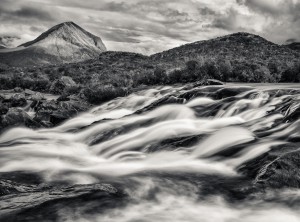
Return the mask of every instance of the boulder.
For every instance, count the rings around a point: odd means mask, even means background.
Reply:
[[[24,91],[25,95],[29,96],[35,94],[35,92],[29,89],[25,89]]]
[[[70,101],[70,100],[69,96],[65,95],[61,95],[58,99],[57,97],[57,101]]]
[[[300,188],[300,171],[298,170],[300,167],[300,156],[299,145],[295,144],[286,144],[271,148],[269,152],[250,161],[245,164],[239,168],[239,172],[253,179],[254,185],[258,186],[262,186],[266,188]]]
[[[40,127],[40,124],[33,120],[26,112],[19,108],[10,108],[6,114],[2,116],[1,125],[1,127],[2,129],[7,127],[16,126],[26,126],[30,128],[36,128]]]
[[[38,101],[45,100],[45,98],[43,94],[39,92],[37,92],[33,94],[28,97],[28,99],[34,101]]]
[[[50,119],[49,119],[52,124],[55,125],[59,124],[68,119],[76,115],[81,112],[85,111],[91,107],[86,103],[80,100],[71,100],[69,101],[60,101],[58,104],[58,109],[50,114]]]
[[[230,97],[236,96],[241,93],[252,90],[254,88],[248,87],[233,87],[229,88],[230,87],[226,88],[222,88],[218,90],[214,93],[210,95],[212,98],[217,99],[222,99]]]
[[[41,122],[46,123],[41,125],[56,125],[76,115],[80,112],[88,110],[91,106],[89,104],[79,99],[71,98],[73,99],[68,99],[70,100],[66,101],[56,100],[46,101],[38,105],[36,109],[37,111],[34,119],[39,122]]]
[[[5,104],[0,103],[0,115],[3,115],[7,113],[9,109]]]
[[[77,85],[71,77],[67,76],[62,76],[61,78],[56,80],[51,84],[50,91],[55,94],[59,94],[63,93],[63,92],[65,88],[76,87]]]
[[[49,100],[51,101],[37,102],[33,102],[35,103],[35,107],[33,108],[37,111],[36,112],[34,119],[35,120],[39,122],[43,121],[50,122],[50,115],[55,111],[59,109],[58,102],[54,100]]]
[[[8,104],[7,105],[10,107],[22,107],[26,105],[27,103],[25,96],[25,94],[23,93],[16,93],[14,94],[9,97],[8,97],[1,102]]]
[[[14,92],[18,93],[22,93],[23,91],[23,89],[19,87],[17,87],[13,89],[14,91]]]

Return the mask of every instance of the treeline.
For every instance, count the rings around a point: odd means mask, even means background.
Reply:
[[[97,104],[114,98],[120,96],[124,96],[132,92],[134,89],[143,85],[162,85],[193,82],[202,80],[206,78],[211,78],[227,82],[300,82],[300,63],[291,62],[284,65],[278,65],[276,61],[266,64],[257,62],[257,63],[235,60],[211,60],[201,61],[193,60],[187,61],[183,67],[175,69],[166,68],[161,64],[156,64],[150,61],[146,57],[134,54],[125,53],[121,57],[120,53],[105,53],[100,59],[88,61],[80,63],[55,66],[26,68],[16,68],[0,67],[0,89],[12,89],[18,87],[39,91],[66,95],[67,96],[73,94],[79,95],[91,103]],[[52,91],[54,82],[63,76],[67,76],[73,79],[77,85],[71,87],[67,87],[61,91]]]
[[[157,68],[152,72],[146,73],[136,76],[136,83],[139,84],[153,85],[158,84],[164,84],[185,83],[197,81],[207,78],[211,78],[227,82],[242,82],[253,83],[262,82],[266,83],[287,82],[300,82],[300,62],[287,64],[285,67],[279,66],[275,63],[261,64],[253,64],[237,61],[219,60],[221,61],[206,61],[201,63],[195,60],[186,61],[185,67],[179,69],[169,70],[167,71],[162,68]]]

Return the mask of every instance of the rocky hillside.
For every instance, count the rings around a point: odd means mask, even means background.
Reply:
[[[256,35],[248,33],[236,33],[228,35],[209,40],[200,41],[180,46],[151,56],[153,60],[169,64],[173,66],[179,66],[190,60],[204,61],[209,60],[226,59],[231,61],[240,60],[246,60],[254,62],[256,61],[263,62],[270,62],[273,60],[277,61],[284,60],[284,62],[289,61],[299,60],[300,56],[299,53],[290,50],[283,46],[278,45]]]
[[[233,34],[216,38],[211,40],[201,41],[188,44],[152,55],[150,59],[162,64],[168,68],[180,68],[185,66],[186,62],[191,61],[195,61],[201,65],[208,63],[212,66],[222,66],[231,71],[233,76],[230,77],[233,79],[237,79],[237,77],[252,75],[256,72],[263,72],[275,80],[272,81],[278,81],[281,77],[282,73],[291,68],[293,68],[299,64],[300,56],[299,51],[293,50],[285,46],[281,46],[271,42],[259,36],[247,33],[235,33]],[[239,81],[257,81],[257,78],[253,77],[253,80],[238,78]],[[268,81],[269,77],[265,80]]]
[[[34,40],[23,44],[16,48],[0,50],[0,62],[12,66],[32,66],[50,64],[59,64],[64,63],[77,62],[97,57],[98,55],[107,49],[100,38],[88,32],[72,22],[66,22],[55,26],[42,34]]]

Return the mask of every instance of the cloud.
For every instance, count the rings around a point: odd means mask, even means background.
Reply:
[[[13,46],[15,41],[19,40],[21,38],[14,36],[0,36],[0,45],[7,47],[11,47]]]
[[[245,5],[254,11],[261,13],[268,14],[274,16],[287,14],[291,14],[293,15],[295,13],[299,14],[299,11],[295,10],[299,5],[299,0],[271,0],[273,1],[267,0],[238,0],[236,1],[240,4],[244,4]]]
[[[285,43],[288,44],[292,43],[297,42],[297,39],[293,38],[289,38],[291,39],[287,39]]]
[[[71,20],[92,33],[101,37],[109,50],[132,51],[147,54],[161,51],[190,42],[207,39],[233,32],[242,31],[255,33],[277,43],[282,43],[289,39],[299,39],[300,34],[299,13],[299,0],[179,0],[132,0],[128,1],[122,0],[35,0],[1,0],[0,15],[0,36],[18,36],[22,42],[28,41],[55,25],[62,22]]]
[[[12,16],[15,16],[23,18],[35,18],[41,20],[45,20],[47,21],[52,20],[54,19],[52,15],[50,15],[50,13],[44,10],[31,7],[26,6],[22,8],[15,11],[13,11],[9,14]]]
[[[288,39],[293,38],[300,42],[300,0],[272,0],[274,1],[266,0],[237,0],[237,3],[246,7],[256,16],[260,17],[264,23],[263,31],[261,31],[261,34],[266,37],[273,41],[280,43],[284,43]]]

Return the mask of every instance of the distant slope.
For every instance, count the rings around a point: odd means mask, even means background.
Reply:
[[[300,53],[300,42],[294,42],[292,43],[291,43],[287,45],[286,46],[291,49],[294,50],[299,51]]]
[[[159,53],[155,54],[151,56],[152,60],[162,63],[169,67],[179,67],[184,65],[188,60],[196,60],[200,62],[211,60],[211,61],[226,60],[230,61],[234,65],[235,62],[241,61],[254,64],[257,63],[265,63],[273,62],[282,63],[283,67],[285,62],[299,61],[299,53],[284,46],[280,46],[269,41],[259,36],[247,33],[235,33],[233,34],[221,37],[210,40],[200,41],[188,44]]]
[[[72,22],[66,22],[55,26],[43,33],[38,37],[35,40],[25,43],[14,49],[4,49],[0,50],[0,61],[11,66],[33,66],[49,64],[57,64],[75,62],[81,61],[97,57],[98,55],[107,49],[100,38],[88,32]]]

